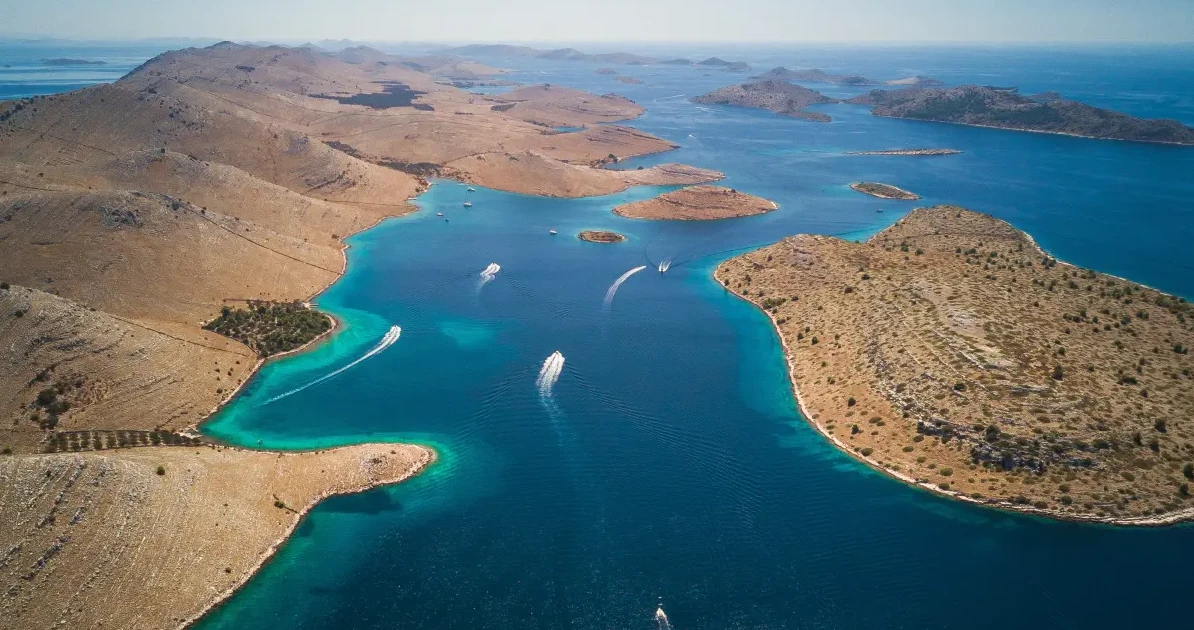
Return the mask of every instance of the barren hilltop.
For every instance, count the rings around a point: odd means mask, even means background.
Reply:
[[[819,112],[805,111],[805,107],[816,104],[833,103],[837,101],[815,91],[780,80],[766,80],[724,87],[709,93],[692,98],[691,101],[696,103],[729,105],[765,109],[778,114],[819,122],[828,122],[832,119],[827,115]]]
[[[749,216],[770,212],[779,208],[774,202],[729,188],[706,185],[698,185],[663,193],[653,198],[619,205],[612,212],[628,218],[662,220],[714,220]]]
[[[310,48],[224,44],[170,52],[150,60],[117,82],[54,96],[0,103],[0,385],[1,508],[8,516],[0,543],[9,552],[0,563],[6,591],[3,618],[25,628],[55,625],[160,628],[190,619],[248,577],[309,506],[323,496],[401,480],[430,463],[434,454],[420,446],[370,445],[285,457],[210,445],[187,433],[246,380],[264,357],[308,343],[328,329],[328,322],[301,303],[334,282],[344,269],[343,237],[414,209],[407,200],[426,188],[429,175],[451,176],[514,191],[567,196],[613,192],[637,184],[687,184],[717,179],[720,173],[669,164],[625,173],[598,168],[618,158],[670,150],[673,144],[612,122],[640,115],[642,108],[624,98],[550,86],[530,86],[498,96],[480,96],[443,84],[456,78],[489,76],[498,70],[452,57],[398,57],[360,46],[329,55]],[[197,527],[217,522],[219,545],[194,536]],[[86,589],[60,579],[86,575]],[[558,133],[557,126],[585,126],[582,132]],[[192,585],[156,595],[162,584]],[[152,599],[162,605],[130,607],[129,602]]]
[[[714,273],[719,283],[765,310],[782,337],[796,394],[805,419],[843,450],[896,477],[957,498],[1063,518],[1146,525],[1194,519],[1189,485],[1194,481],[1194,369],[1188,350],[1194,342],[1193,310],[1186,301],[1131,282],[1059,262],[1040,250],[1030,237],[1002,221],[957,207],[920,208],[863,244],[804,234],[724,262]]]
[[[1159,119],[1144,119],[1076,102],[1053,97],[1055,93],[1035,98],[1023,96],[1013,88],[968,85],[951,88],[937,89],[908,88],[897,90],[875,90],[846,102],[873,106],[872,114],[879,116],[957,123],[1017,130],[1062,134],[1094,138],[1194,145],[1194,129],[1175,120]]]

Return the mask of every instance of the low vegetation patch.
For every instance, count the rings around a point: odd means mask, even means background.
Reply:
[[[308,343],[329,330],[332,324],[327,316],[299,302],[278,302],[250,301],[247,308],[224,307],[219,317],[207,324],[204,328],[239,341],[257,352],[259,356],[264,357],[296,349]]]

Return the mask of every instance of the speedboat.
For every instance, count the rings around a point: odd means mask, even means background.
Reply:
[[[885,211],[881,208],[880,208],[876,210],[877,213],[881,213]]]
[[[467,188],[467,192],[475,192],[475,188],[474,188],[470,186],[470,187]]]
[[[556,235],[557,233],[557,231],[553,229],[549,230],[549,232],[550,235]]]
[[[437,216],[439,217],[443,217],[445,215],[441,212],[437,212]]]
[[[467,208],[472,207],[472,206],[471,202],[464,202],[463,205],[463,207]]]

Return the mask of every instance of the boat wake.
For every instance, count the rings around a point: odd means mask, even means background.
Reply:
[[[480,272],[480,283],[478,287],[478,291],[488,283],[495,279],[496,275],[502,268],[496,263],[490,263],[484,270]]]
[[[659,630],[674,630],[660,604],[654,616],[658,626]]]
[[[611,306],[614,298],[620,286],[633,275],[645,269],[645,265],[631,269],[620,276],[607,290],[603,303],[603,309],[608,310]]]
[[[394,324],[385,334],[376,346],[360,357],[346,365],[330,373],[296,388],[273,397],[263,402],[260,406],[266,405],[299,392],[335,377],[367,359],[377,355],[397,341],[401,333],[401,328]]]
[[[559,378],[565,363],[564,356],[557,350],[547,357],[540,371],[536,382],[541,398],[548,399],[552,397],[552,388]]]
[[[658,267],[658,271],[661,273],[665,273],[670,268],[671,264],[671,260],[664,260],[659,262]]]

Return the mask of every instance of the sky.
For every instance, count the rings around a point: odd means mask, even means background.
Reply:
[[[522,42],[836,42],[1194,42],[1194,0],[515,0],[205,0],[200,2],[147,0],[0,0],[0,37],[41,35],[77,39],[130,39],[176,37],[207,37],[241,41],[264,40],[287,42],[341,38],[365,41]]]

